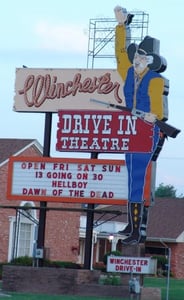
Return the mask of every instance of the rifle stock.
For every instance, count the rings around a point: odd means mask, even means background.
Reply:
[[[163,121],[157,119],[156,122],[155,122],[162,132],[166,134],[168,136],[174,138],[179,134],[181,130],[178,129],[170,125]]]

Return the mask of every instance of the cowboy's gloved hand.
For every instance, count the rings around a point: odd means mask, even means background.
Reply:
[[[144,118],[144,120],[148,122],[153,123],[156,121],[156,115],[152,113],[145,113]]]
[[[114,9],[115,17],[118,23],[120,24],[124,24],[126,22],[127,18],[127,11],[126,9],[121,7],[122,6],[116,6]]]

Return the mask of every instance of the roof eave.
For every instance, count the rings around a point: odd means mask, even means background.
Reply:
[[[13,156],[17,156],[24,152],[26,149],[34,145],[42,155],[43,151],[43,148],[39,142],[35,139],[34,141],[34,139],[29,141],[31,142],[29,143],[21,149],[14,154]],[[6,160],[4,160],[1,164],[0,162],[0,167],[1,167],[7,163],[8,163],[9,159],[8,157]]]
[[[177,243],[177,239],[172,238],[160,237],[147,237],[146,240],[148,242],[157,242],[164,243],[162,242],[167,243]]]

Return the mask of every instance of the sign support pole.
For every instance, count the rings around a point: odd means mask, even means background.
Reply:
[[[84,269],[90,269],[91,267],[91,260],[92,248],[93,242],[92,244],[93,235],[93,231],[94,213],[94,209],[95,205],[89,203],[88,206],[87,216],[86,229],[85,246],[84,266]],[[98,153],[94,152],[91,153],[91,158],[93,159],[97,159],[98,157]]]
[[[46,212],[47,202],[45,201],[41,201],[43,202],[40,202],[39,224],[38,229],[38,233],[37,248],[39,249],[43,249],[44,251],[45,234],[46,216]],[[52,119],[52,113],[50,112],[46,112],[45,117],[45,124],[44,135],[44,139],[43,156],[46,157],[50,157],[50,151],[51,137]],[[43,258],[39,259],[39,266],[42,267],[43,265]]]

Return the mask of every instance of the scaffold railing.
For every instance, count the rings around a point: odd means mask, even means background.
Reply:
[[[115,66],[115,51],[114,47],[115,41],[115,27],[117,23],[116,19],[110,18],[99,18],[95,19],[90,19],[89,24],[88,52],[87,59],[87,68],[92,68],[102,66],[111,67],[113,63]],[[128,43],[134,42],[135,43],[140,43],[144,37],[149,34],[148,33],[149,15],[142,11],[133,11],[129,13],[134,15],[132,22],[130,25],[131,35],[129,39]]]

